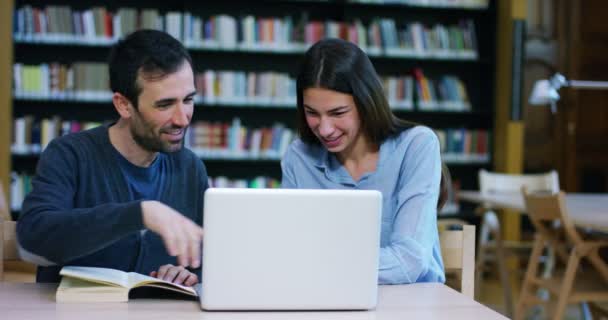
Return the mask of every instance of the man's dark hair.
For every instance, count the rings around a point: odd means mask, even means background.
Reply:
[[[137,82],[138,75],[150,79],[160,79],[177,71],[186,60],[192,67],[192,60],[188,52],[182,44],[170,35],[161,31],[153,30],[139,30],[128,35],[113,46],[109,58],[110,87],[112,91],[120,93],[128,99],[137,109],[138,105],[138,97],[142,89]]]

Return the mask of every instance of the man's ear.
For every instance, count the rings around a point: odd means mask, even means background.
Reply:
[[[132,106],[132,104],[129,99],[128,99],[123,95],[117,92],[115,92],[112,97],[112,101],[115,108],[122,118],[126,118],[127,119],[131,117],[132,115],[133,110],[134,106]]]

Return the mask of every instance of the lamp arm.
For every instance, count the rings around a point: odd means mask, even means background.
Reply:
[[[592,81],[572,80],[568,80],[566,86],[575,88],[590,89],[608,89],[608,81]]]

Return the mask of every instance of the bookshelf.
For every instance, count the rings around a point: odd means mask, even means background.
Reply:
[[[192,126],[205,121],[228,129],[237,117],[242,127],[253,129],[274,126],[278,123],[293,130],[295,121],[295,74],[299,59],[308,46],[324,35],[347,37],[365,49],[383,80],[394,111],[399,117],[428,125],[438,130],[444,146],[444,159],[461,187],[475,188],[478,168],[491,168],[494,161],[491,155],[494,124],[494,86],[497,7],[494,0],[484,7],[478,0],[445,1],[437,0],[406,4],[390,4],[350,1],[264,1],[255,4],[245,1],[234,1],[199,4],[188,1],[82,1],[77,4],[67,1],[18,0],[14,2],[14,9],[23,9],[15,14],[14,59],[5,58],[18,77],[7,95],[14,106],[8,117],[11,126],[29,115],[31,123],[38,123],[38,132],[48,127],[54,117],[79,122],[101,122],[117,118],[102,82],[79,88],[50,86],[52,70],[68,70],[78,63],[87,67],[105,62],[118,30],[133,28],[128,17],[139,16],[142,24],[155,27],[163,20],[163,29],[181,39],[190,51],[193,58],[199,93]],[[199,144],[194,137],[192,147],[206,163],[210,176],[231,179],[253,179],[263,176],[280,180],[280,153],[259,156],[249,147],[230,149],[227,145],[250,145],[249,140],[230,140],[234,129],[222,133],[223,146]],[[39,151],[27,149],[28,142],[20,141],[12,153],[13,164],[3,169],[28,176],[35,168]],[[80,27],[56,24],[65,15],[83,23]],[[58,133],[65,124],[58,123],[51,126]],[[39,18],[46,6],[44,19]],[[20,135],[15,129],[15,140]],[[77,84],[91,82],[85,79]]]
[[[12,23],[13,1],[2,1],[0,4],[0,21],[5,21],[0,24],[0,41],[5,49],[0,50],[0,184],[2,184],[2,190],[5,190],[6,196],[11,196],[8,194],[10,183],[11,159],[10,149],[11,139],[12,121],[11,78],[11,73],[13,60],[12,31]],[[7,216],[1,216],[0,218],[5,219],[10,218]]]

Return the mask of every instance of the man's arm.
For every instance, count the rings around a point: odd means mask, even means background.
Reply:
[[[97,251],[133,232],[146,228],[160,235],[169,254],[177,257],[180,265],[196,267],[200,266],[200,249],[202,237],[202,228],[178,212],[166,205],[157,201],[142,201],[138,200],[124,203],[109,203],[87,208],[74,208],[73,201],[77,186],[78,174],[88,174],[78,169],[77,157],[67,144],[57,142],[49,144],[38,164],[37,175],[33,181],[33,190],[24,201],[23,212],[17,227],[17,234],[20,247],[30,258],[41,258],[55,264],[62,264]]]
[[[17,227],[17,233],[19,244],[22,249],[35,256],[40,256],[53,263],[62,264],[97,251],[130,233],[143,228],[141,201],[135,201],[124,203],[110,203],[88,208],[74,208],[73,204],[77,186],[77,179],[79,174],[90,174],[78,170],[77,157],[67,144],[52,142],[40,157],[36,176],[32,182],[32,192],[26,197]]]

